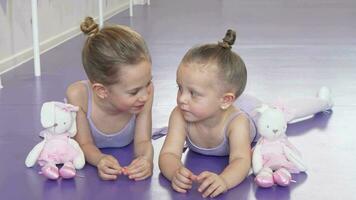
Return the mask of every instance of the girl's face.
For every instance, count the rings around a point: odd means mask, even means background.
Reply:
[[[128,112],[136,114],[142,111],[146,102],[149,100],[150,95],[153,91],[152,79],[151,70],[151,63],[147,61],[143,61],[138,64],[130,66],[126,66],[120,69],[119,82],[115,84],[108,87],[108,99],[112,106],[119,111],[124,112]]]
[[[195,122],[203,120],[213,116],[216,112],[220,110],[221,100],[223,93],[219,81],[215,67],[210,66],[206,67],[202,66],[193,66],[196,64],[192,63],[188,64],[182,63],[179,67],[177,71],[177,82],[178,88],[177,99],[177,103],[183,114],[184,120],[191,122]]]

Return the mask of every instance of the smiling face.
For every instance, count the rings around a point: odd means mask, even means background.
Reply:
[[[191,122],[195,122],[203,120],[213,116],[216,112],[220,110],[221,103],[221,99],[223,92],[221,88],[215,67],[209,66],[198,66],[198,64],[192,63],[182,63],[179,67],[177,71],[177,83],[178,87],[177,98],[177,103],[182,112],[183,116],[187,121]]]
[[[121,81],[108,87],[107,85],[108,92],[107,101],[117,110],[123,112],[128,112],[136,114],[142,111],[153,89],[152,81],[151,68],[151,63],[147,61],[143,61],[136,65],[130,66],[126,66],[120,69],[120,77],[117,79]]]

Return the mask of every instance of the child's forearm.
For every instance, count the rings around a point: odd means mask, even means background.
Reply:
[[[178,156],[172,153],[164,153],[160,155],[159,160],[159,167],[162,173],[165,177],[171,181],[176,172],[183,164]]]
[[[230,162],[229,164],[220,175],[225,181],[228,189],[232,188],[241,183],[247,176],[250,169],[251,163],[252,162],[248,159],[244,159],[242,158],[240,159],[236,159]]]
[[[135,143],[134,146],[135,157],[137,157],[141,156],[145,158],[151,162],[153,162],[153,147],[151,142],[149,141],[141,141],[143,142]]]
[[[97,166],[98,163],[103,156],[103,154],[101,152],[95,145],[91,144],[83,144],[85,145],[80,145],[81,149],[82,148],[85,158],[87,162],[94,166]]]

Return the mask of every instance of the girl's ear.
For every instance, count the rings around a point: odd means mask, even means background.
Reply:
[[[226,93],[224,94],[223,95],[221,105],[220,104],[221,109],[225,110],[229,108],[233,103],[234,102],[236,97],[235,98],[235,94],[231,93]]]
[[[94,92],[99,98],[104,99],[108,96],[108,90],[103,84],[99,83],[93,83],[92,86],[92,88]]]

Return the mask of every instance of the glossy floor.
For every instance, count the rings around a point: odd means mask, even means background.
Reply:
[[[335,105],[331,115],[319,114],[309,120],[289,126],[287,131],[291,141],[297,146],[304,156],[309,168],[307,173],[294,176],[296,182],[285,188],[260,189],[256,187],[251,176],[238,186],[216,199],[353,199],[356,185],[356,160],[355,129],[354,124],[356,120],[356,26],[353,21],[356,17],[356,2],[352,0],[318,0],[314,1],[302,0],[294,1],[276,0],[264,1],[220,0],[151,0],[151,6],[134,6],[135,16],[130,18],[127,11],[114,16],[107,22],[125,24],[131,26],[143,35],[149,46],[153,60],[153,72],[155,88],[155,100],[153,110],[154,128],[167,125],[169,113],[174,106],[176,93],[175,70],[183,54],[193,45],[220,40],[228,27],[237,30],[237,43],[234,47],[247,64],[249,76],[246,91],[255,95],[264,100],[269,101],[278,97],[298,97],[314,95],[321,85],[328,85],[333,91]],[[51,100],[63,100],[66,87],[70,82],[86,78],[81,66],[80,55],[84,37],[78,36],[41,56],[43,69],[41,78],[33,78],[32,61],[2,76],[4,87],[0,92],[0,156],[2,160],[0,167],[0,199],[171,199],[201,199],[200,194],[196,190],[196,186],[187,194],[178,194],[172,190],[167,180],[160,175],[157,164],[152,178],[139,182],[130,181],[125,176],[114,182],[101,181],[97,176],[96,169],[88,165],[79,172],[79,176],[72,180],[49,181],[38,174],[39,168],[25,168],[24,161],[27,153],[40,140],[37,136],[41,129],[39,118],[41,103]],[[227,164],[227,157],[206,157],[188,151],[184,156],[184,163],[196,173],[206,169],[218,172]],[[132,146],[121,149],[110,149],[104,150],[117,156],[122,164],[128,164],[132,156]],[[155,165],[163,140],[154,140],[155,156]]]

